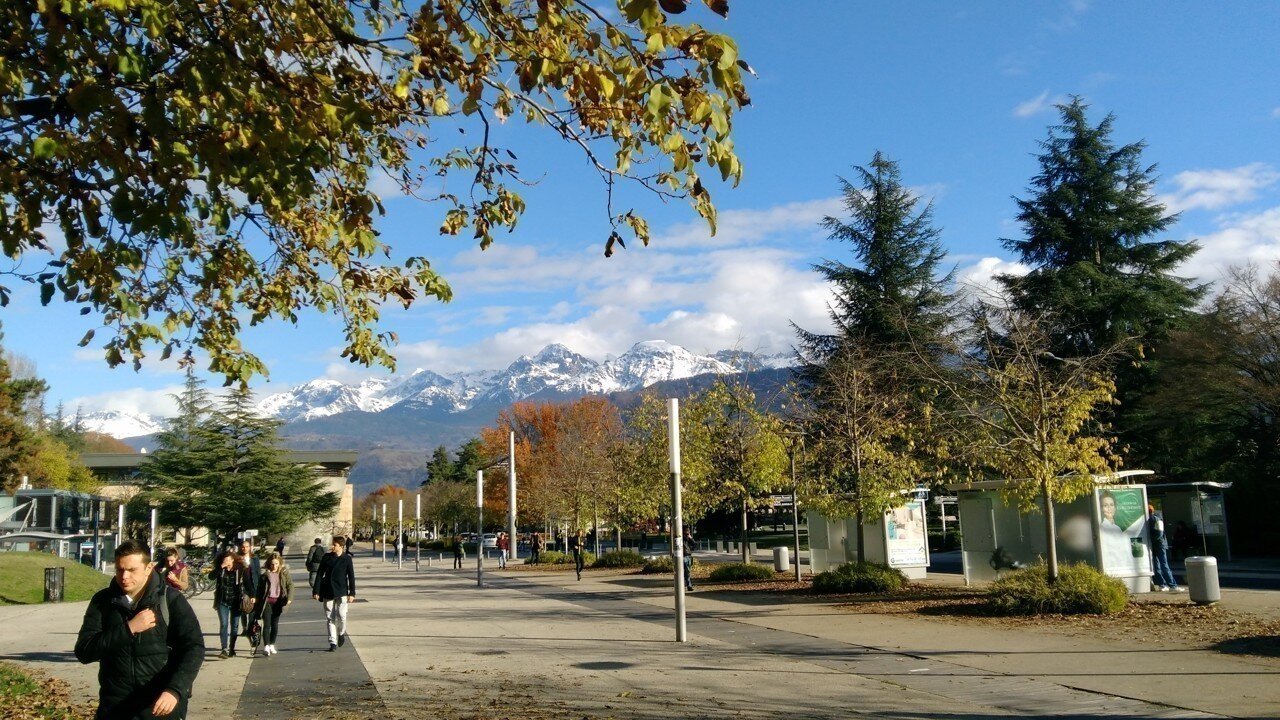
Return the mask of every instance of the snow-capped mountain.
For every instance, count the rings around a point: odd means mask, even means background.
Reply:
[[[330,379],[318,379],[267,396],[258,403],[260,413],[289,422],[304,422],[351,412],[380,413],[394,408],[400,411],[458,413],[477,407],[502,406],[537,395],[579,396],[638,390],[663,381],[680,380],[710,373],[733,373],[790,366],[788,355],[766,356],[735,350],[704,356],[658,339],[638,343],[621,355],[599,363],[560,344],[548,345],[536,354],[521,356],[506,368],[445,375],[421,368],[403,376],[369,379],[354,385]],[[85,427],[122,438],[155,433],[161,428],[162,419],[117,412],[98,412],[84,416]]]
[[[84,415],[81,419],[81,424],[83,428],[89,431],[97,432],[117,438],[135,437],[154,434],[163,430],[163,419],[143,413],[135,413],[120,411],[102,411]]]

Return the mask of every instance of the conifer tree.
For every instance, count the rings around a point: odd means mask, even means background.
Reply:
[[[260,417],[255,410],[251,390],[242,386],[232,390],[211,416],[210,428],[221,436],[222,454],[205,506],[205,525],[228,534],[251,528],[270,534],[288,532],[306,520],[322,517],[333,512],[339,501],[338,493],[326,490],[324,481],[316,477],[310,468],[291,463],[279,445],[277,432],[281,421]]]
[[[1154,239],[1177,220],[1152,195],[1156,167],[1142,165],[1143,142],[1117,147],[1112,139],[1114,116],[1108,115],[1095,127],[1086,118],[1087,105],[1077,97],[1058,107],[1062,123],[1050,128],[1048,139],[1041,142],[1040,171],[1032,180],[1025,200],[1016,198],[1025,238],[1002,241],[1033,269],[1026,276],[1001,278],[1018,308],[1055,318],[1054,352],[1065,357],[1090,356],[1124,341],[1135,341],[1139,347],[1160,337],[1180,321],[1200,297],[1204,289],[1173,273],[1199,249],[1196,243]]]
[[[157,435],[157,448],[140,470],[143,491],[137,500],[143,504],[156,506],[163,523],[176,528],[193,528],[207,523],[208,505],[217,501],[211,494],[225,458],[222,437],[209,425],[213,406],[202,381],[188,368],[182,392],[173,396],[179,406],[177,415],[166,421],[164,430]]]
[[[19,484],[23,464],[35,453],[37,448],[35,434],[27,422],[26,407],[31,398],[45,392],[45,382],[35,378],[16,378],[11,370],[8,354],[0,347],[0,481],[7,492]],[[0,332],[0,342],[4,333]]]

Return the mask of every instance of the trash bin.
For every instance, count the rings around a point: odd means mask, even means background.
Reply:
[[[776,572],[784,572],[790,569],[789,547],[784,546],[773,547],[774,568]]]
[[[1193,556],[1185,559],[1185,568],[1190,598],[1193,602],[1200,604],[1210,604],[1220,601],[1221,597],[1217,567],[1216,558],[1211,556]]]
[[[65,573],[65,568],[61,567],[44,568],[44,602],[61,602],[63,598],[63,594]]]

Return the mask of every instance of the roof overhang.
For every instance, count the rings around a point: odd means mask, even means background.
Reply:
[[[1014,481],[1004,479],[1000,480],[989,480],[946,484],[944,487],[948,490],[954,492],[964,491],[997,490],[1006,488],[1027,481],[1023,480]],[[1092,476],[1095,485],[1107,485],[1127,483],[1138,477],[1154,476],[1155,472],[1151,470],[1126,470],[1110,474]]]

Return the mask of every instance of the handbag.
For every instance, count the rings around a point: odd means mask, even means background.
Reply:
[[[255,605],[255,598],[248,596],[243,596],[241,602],[241,609],[243,614],[249,614],[253,612]]]

